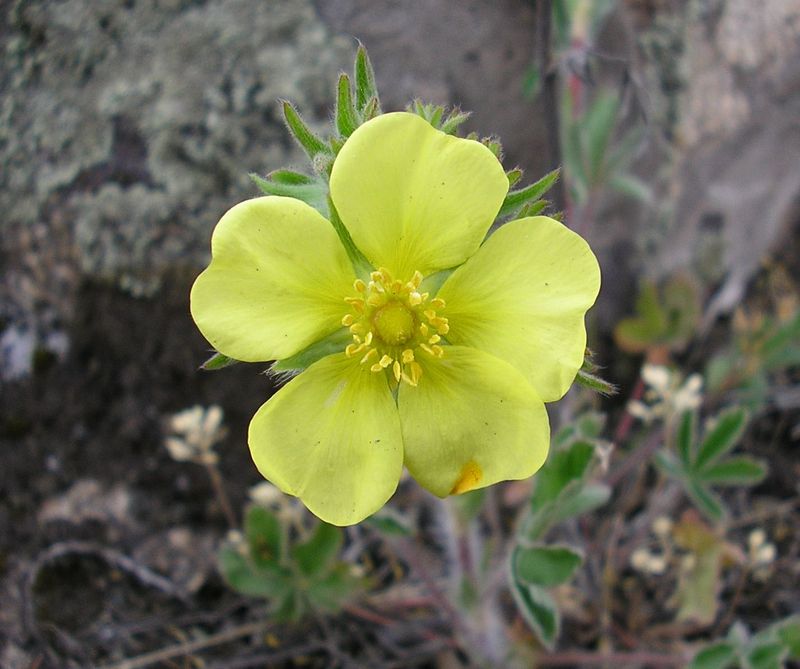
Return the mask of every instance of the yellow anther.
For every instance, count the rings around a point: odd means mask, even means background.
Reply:
[[[353,334],[353,342],[344,347],[348,358],[358,354],[360,362],[377,374],[388,370],[396,383],[407,383],[411,386],[417,386],[423,374],[423,368],[418,361],[422,350],[431,358],[442,358],[448,350],[439,344],[449,329],[448,319],[439,315],[446,304],[441,298],[430,299],[430,294],[419,290],[424,278],[418,270],[407,280],[395,279],[387,268],[379,267],[370,273],[369,280],[355,279],[353,285],[354,294],[344,299],[351,308],[351,313],[345,314],[340,322]]]
[[[366,345],[362,343],[358,344],[352,343],[345,348],[345,352],[348,357],[352,357],[366,348]]]

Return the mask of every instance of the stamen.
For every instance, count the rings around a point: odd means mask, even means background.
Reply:
[[[422,351],[433,359],[444,358],[447,349],[440,344],[442,338],[449,330],[448,319],[440,314],[446,303],[440,298],[430,299],[430,294],[419,290],[424,278],[418,270],[406,281],[395,279],[387,268],[379,267],[370,273],[369,280],[355,279],[353,285],[354,294],[344,298],[351,310],[341,318],[342,326],[348,328],[354,340],[344,348],[348,357],[359,356],[360,364],[367,365],[373,373],[389,372],[395,383],[405,383],[417,387],[423,374],[423,366],[417,361]]]

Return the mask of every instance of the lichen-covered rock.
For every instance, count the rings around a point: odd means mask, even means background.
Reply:
[[[10,261],[0,285],[4,318],[16,321],[40,318],[45,311],[68,310],[76,284],[85,277],[111,280],[138,294],[155,292],[164,273],[177,264],[201,266],[207,253],[210,229],[231,203],[256,193],[246,174],[303,162],[300,154],[289,141],[279,113],[278,98],[290,98],[310,114],[310,120],[321,121],[331,103],[336,72],[351,61],[352,44],[346,38],[334,36],[319,20],[309,0],[229,0],[224,3],[146,0],[118,2],[21,0],[4,10],[0,80],[4,93],[0,106],[0,200],[3,249]],[[20,285],[36,291],[36,299],[21,294]]]

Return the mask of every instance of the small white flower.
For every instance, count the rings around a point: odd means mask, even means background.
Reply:
[[[165,438],[165,445],[171,456],[178,461],[191,461],[199,464],[212,465],[217,463],[218,457],[213,449],[216,443],[222,440],[226,433],[226,429],[222,426],[223,412],[219,406],[214,405],[206,409],[200,406],[195,406],[172,415],[168,422],[169,427],[173,433]]]
[[[668,537],[672,530],[673,524],[671,519],[665,516],[659,516],[654,521],[652,527],[654,533],[662,539]]]
[[[628,412],[633,416],[645,422],[650,422],[659,418],[666,418],[679,415],[686,411],[698,408],[702,401],[702,377],[697,374],[690,375],[684,382],[679,372],[674,372],[663,366],[646,364],[642,367],[641,376],[648,387],[644,395],[646,402],[631,400],[627,406]]]

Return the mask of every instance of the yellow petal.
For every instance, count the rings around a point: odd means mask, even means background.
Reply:
[[[240,203],[227,212],[216,226],[212,239],[212,260],[209,266],[196,280],[191,293],[191,313],[198,327],[215,349],[232,358],[244,361],[262,361],[285,358],[296,353],[341,326],[342,314],[346,311],[343,297],[350,293],[354,278],[352,266],[331,224],[307,204],[291,198],[263,197]]]
[[[291,381],[257,411],[249,427],[249,441],[252,457],[261,474],[286,493],[299,497],[312,512],[326,522],[337,525],[353,525],[375,512],[390,498],[397,486],[402,468],[402,444],[398,413],[384,374],[374,374],[365,366],[340,354],[324,357]]]
[[[583,362],[586,340],[584,316],[595,300],[600,286],[600,270],[596,259],[585,240],[558,222],[548,217],[533,217],[510,222],[493,234],[475,255],[449,277],[438,293],[448,306],[443,313],[449,320],[448,341],[474,347],[504,359],[519,369],[545,402],[558,400],[569,388]]]
[[[488,148],[478,142],[446,135],[415,114],[399,112],[382,115],[364,124],[353,133],[337,156],[330,179],[331,197],[340,216],[357,246],[376,267],[386,267],[397,277],[410,277],[415,270],[426,274],[460,264],[477,249],[493,221],[508,190],[508,180],[500,163]]]
[[[405,464],[414,478],[424,487],[439,496],[462,493],[501,481],[528,478],[544,463],[549,447],[549,422],[543,403],[518,371],[507,363],[481,351],[459,346],[448,346],[442,359],[419,356],[424,371],[417,387],[400,384],[398,401],[405,451]]]

